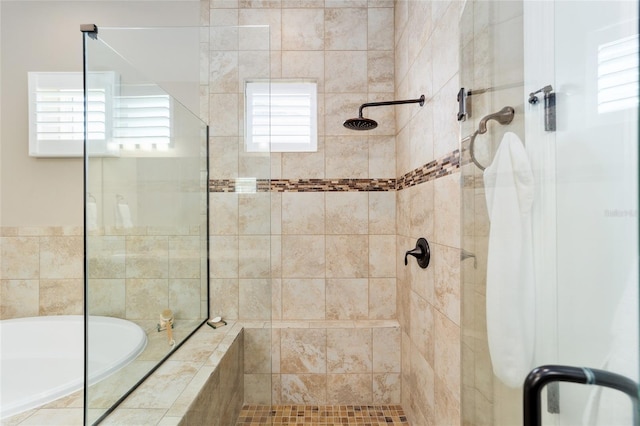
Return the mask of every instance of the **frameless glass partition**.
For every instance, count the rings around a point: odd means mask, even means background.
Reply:
[[[186,339],[208,316],[208,128],[186,105],[200,107],[199,28],[153,30],[132,36],[130,30],[104,30],[84,32],[84,62],[86,106],[85,192],[85,263],[86,367],[85,406],[87,423],[98,421],[104,414]],[[163,50],[163,37],[184,40],[184,49],[174,49],[185,58],[174,58],[181,66],[162,56],[150,59],[149,49],[140,49],[132,55],[137,58],[145,52],[149,56],[140,62],[153,70],[163,61],[165,71],[173,69],[173,74],[150,76],[121,55],[112,45],[121,44],[124,49],[136,49],[131,40],[145,38],[156,51]],[[195,64],[191,79],[177,74],[181,68],[190,70],[189,62]],[[180,96],[179,100],[158,84],[156,79],[167,83]]]
[[[485,180],[485,171],[492,163],[498,148],[508,131],[524,141],[524,125],[522,33],[522,1],[496,2],[467,2],[460,21],[460,49],[461,53],[460,84],[465,93],[466,117],[461,123],[462,147],[462,180],[463,220],[461,268],[462,312],[462,410],[463,424],[521,424],[521,390],[506,385],[494,374],[488,334],[492,326],[490,312],[493,307],[488,288],[488,264],[491,224],[486,194],[493,189]],[[502,124],[492,117],[500,118],[500,112],[509,107],[514,111],[511,122]],[[486,132],[476,134],[482,122],[486,123]],[[504,264],[513,263],[505,259]]]

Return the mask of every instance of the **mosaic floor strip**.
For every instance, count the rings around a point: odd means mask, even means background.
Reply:
[[[265,425],[282,426],[286,425],[293,426],[315,426],[344,425],[371,426],[410,425],[400,405],[373,405],[369,406],[353,405],[280,405],[269,406],[261,405],[245,405],[242,410],[236,426],[260,426]]]

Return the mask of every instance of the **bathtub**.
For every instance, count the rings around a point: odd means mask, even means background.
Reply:
[[[84,371],[84,318],[80,314],[71,316],[49,316],[4,320],[0,321],[0,418],[5,418],[27,410],[35,408],[77,391],[83,387]],[[129,321],[108,317],[92,316],[89,320],[89,337],[90,341],[89,364],[89,384],[94,384],[131,362],[144,350],[147,340],[145,332],[137,325]]]

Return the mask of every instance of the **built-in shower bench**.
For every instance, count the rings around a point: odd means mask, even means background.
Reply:
[[[271,321],[231,321],[227,326],[215,330],[205,325],[199,330],[107,419],[104,424],[130,424],[140,412],[163,414],[157,424],[164,426],[196,424],[233,424],[243,404],[265,405],[286,403],[327,404],[341,403],[400,404],[400,327],[396,320],[329,320],[287,321],[275,320]],[[158,400],[164,391],[178,395],[172,399],[167,398],[163,408]],[[322,384],[319,388],[305,387],[305,383],[316,383]],[[301,368],[299,362],[308,363]]]

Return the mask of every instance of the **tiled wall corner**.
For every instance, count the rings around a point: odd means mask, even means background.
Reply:
[[[461,194],[459,144],[459,126],[455,118],[455,98],[458,88],[458,24],[462,7],[459,1],[430,2],[397,1],[395,18],[396,78],[396,97],[427,90],[425,108],[412,114],[406,112],[397,117],[397,173],[399,177],[399,189],[396,193],[397,243],[399,252],[413,248],[418,237],[426,237],[431,247],[431,265],[424,271],[413,262],[406,267],[399,260],[397,270],[397,301],[398,319],[402,329],[402,404],[412,424],[460,424],[460,357],[461,291],[460,287],[461,207]],[[428,165],[442,161],[444,173],[430,174]],[[425,180],[411,171],[426,164],[424,173],[430,177]],[[414,186],[404,186],[404,182],[413,182]]]

